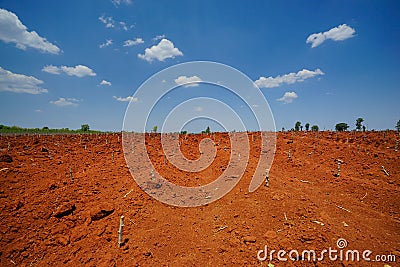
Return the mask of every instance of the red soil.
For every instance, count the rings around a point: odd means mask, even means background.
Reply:
[[[142,191],[133,179],[125,163],[120,134],[33,136],[0,136],[0,266],[86,265],[93,266],[156,266],[165,265],[178,266],[257,265],[267,266],[270,261],[260,262],[256,253],[267,245],[269,250],[314,250],[318,253],[330,247],[337,250],[336,241],[343,237],[348,243],[346,249],[371,250],[370,258],[374,259],[377,254],[396,255],[396,263],[386,262],[392,267],[400,262],[400,151],[395,152],[395,143],[400,137],[396,132],[340,133],[326,132],[315,133],[302,132],[297,134],[278,133],[275,159],[269,174],[270,187],[263,186],[248,194],[248,187],[257,163],[258,142],[251,142],[250,160],[244,175],[236,187],[222,198],[206,206],[191,208],[174,207],[159,202]],[[217,149],[217,158],[209,168],[197,174],[185,173],[184,176],[170,164],[164,165],[159,149],[159,136],[151,136],[147,140],[150,156],[160,173],[175,183],[191,186],[207,183],[216,178],[229,160],[229,150],[224,151],[222,143]],[[271,262],[277,266],[337,266],[341,263],[346,266],[384,266],[383,262],[330,261],[327,254],[324,261],[296,261],[278,262],[276,251]],[[199,157],[198,143],[206,135],[189,135],[181,147],[183,152],[190,160]],[[125,215],[125,226],[123,230],[124,244],[120,249],[117,242],[120,215]],[[229,146],[227,134],[215,134],[217,138]],[[335,159],[342,160],[340,176],[336,178],[337,166]],[[383,172],[382,165],[389,174]]]

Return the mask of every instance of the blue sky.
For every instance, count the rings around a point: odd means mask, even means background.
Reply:
[[[234,67],[246,75],[259,86],[272,111],[277,129],[294,127],[296,121],[318,125],[322,129],[333,129],[337,122],[346,122],[354,129],[355,119],[362,116],[368,129],[393,129],[400,117],[398,76],[400,72],[400,4],[396,1],[167,1],[122,0],[70,1],[29,1],[1,0],[0,6],[0,124],[28,127],[77,128],[86,122],[94,129],[120,131],[122,127],[125,111],[130,99],[140,104],[140,100],[133,95],[142,83],[158,72],[175,64],[199,60],[219,62]],[[201,89],[206,85],[188,87],[190,91],[170,95],[176,102],[193,97],[211,96],[229,102],[233,109],[241,103],[229,99],[224,90]],[[181,73],[166,82],[189,81],[201,81],[205,78],[195,73]],[[195,119],[187,129],[199,132],[207,123]],[[153,123],[158,123],[170,108],[167,100],[164,108],[160,108]],[[207,105],[187,107],[202,113]],[[245,111],[243,120],[247,120]]]

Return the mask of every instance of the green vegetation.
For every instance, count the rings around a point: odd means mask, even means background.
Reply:
[[[337,132],[338,131],[341,132],[346,131],[349,127],[350,126],[346,123],[342,123],[344,122],[336,124],[335,128]]]
[[[81,131],[86,132],[87,132],[91,129],[90,128],[88,124],[85,124],[81,125]]]
[[[187,134],[187,131],[185,130],[180,132],[182,134]]]
[[[400,120],[399,120],[396,125],[395,127],[397,131],[400,131]]]
[[[311,128],[311,130],[316,132],[319,131],[319,127],[317,125],[313,125]]]
[[[301,126],[301,122],[299,121],[298,120],[295,124],[295,131],[299,131]]]
[[[308,123],[306,123],[305,126],[305,130],[308,131],[309,131],[310,124]]]
[[[364,119],[362,118],[358,118],[356,121],[356,125],[355,123],[356,127],[356,130],[359,131],[360,131],[363,125],[362,126],[362,122],[364,122]]]
[[[152,131],[155,133],[157,132],[158,127],[156,126],[154,126]]]
[[[24,128],[17,126],[10,126],[0,125],[0,133],[18,133],[39,134],[37,133],[48,134],[69,133],[101,133],[101,131],[91,130],[89,129],[89,125],[87,124],[83,124],[80,129],[75,130],[71,130],[68,128],[54,129],[50,129],[50,128],[46,126],[40,129],[41,128]]]
[[[202,134],[210,134],[211,130],[210,132],[210,127],[208,126],[205,131],[202,131]]]

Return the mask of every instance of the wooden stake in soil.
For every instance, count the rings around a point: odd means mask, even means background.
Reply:
[[[289,148],[288,155],[288,159],[292,158],[291,157],[291,150]]]
[[[338,177],[340,176],[340,167],[342,162],[343,164],[343,161],[339,159],[338,159],[334,161],[337,161],[337,172],[335,176]]]
[[[382,169],[387,176],[389,176],[389,174],[386,170],[384,166],[382,166]]]
[[[396,138],[395,151],[396,153],[398,150],[398,141]]]
[[[120,218],[120,222],[118,234],[118,246],[121,247],[123,243],[122,238],[123,231],[124,221],[124,216],[121,216]]]

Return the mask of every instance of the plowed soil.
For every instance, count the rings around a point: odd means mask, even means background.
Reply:
[[[400,266],[400,151],[395,151],[396,139],[400,140],[398,132],[381,132],[355,133],[318,132],[278,133],[275,159],[269,174],[269,186],[262,186],[252,193],[248,192],[249,183],[255,170],[259,150],[258,133],[249,133],[251,148],[249,163],[244,175],[236,187],[221,199],[202,207],[186,208],[170,206],[157,201],[140,189],[132,177],[126,165],[121,143],[121,134],[28,136],[0,135],[0,266],[82,266],[221,266],[267,266],[270,262],[276,266],[372,266]],[[211,134],[211,139],[219,140],[216,159],[208,169],[196,174],[182,174],[160,156],[160,137],[154,134],[147,137],[147,145],[152,160],[160,173],[175,183],[190,186],[207,183],[216,178],[229,160],[229,141],[227,133]],[[355,261],[342,259],[330,260],[326,253],[323,261],[301,258],[301,250],[314,250],[318,253],[330,247],[336,250],[338,238],[346,239],[347,245],[343,250],[373,251],[368,257],[373,261],[376,255],[394,255],[397,262]],[[192,160],[200,156],[198,144],[207,135],[188,135],[181,145],[182,153]],[[294,260],[285,254],[286,262],[278,261],[277,252],[269,259],[271,250],[300,251],[299,257],[292,253]],[[125,217],[122,247],[117,246],[120,215]],[[264,262],[257,259],[257,252],[268,247],[268,257]],[[337,159],[341,160],[340,175],[337,175]]]

